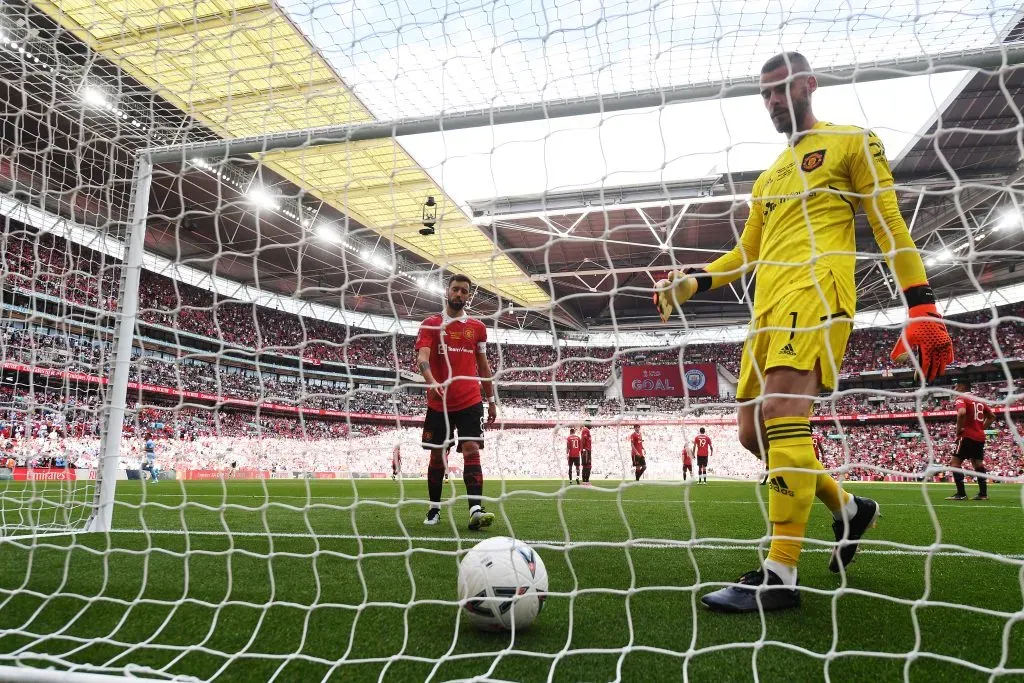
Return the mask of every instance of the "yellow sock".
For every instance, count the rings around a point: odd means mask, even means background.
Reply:
[[[773,537],[767,559],[779,562],[784,565],[791,567],[797,567],[802,547],[801,539],[805,537],[806,524],[791,523],[774,523],[773,528]]]
[[[823,470],[822,474],[818,475],[816,485],[816,496],[832,513],[836,513],[849,502],[851,495],[840,488],[837,483],[829,474],[824,472],[824,467],[816,459],[817,465],[816,469]],[[813,414],[814,410],[813,404],[809,412],[809,416]]]
[[[811,506],[817,490],[817,475],[813,470],[822,468],[814,457],[809,420],[805,417],[774,418],[765,421],[772,472],[769,481],[769,520],[773,525],[773,535],[792,537],[788,539],[773,538],[767,559],[792,567],[797,566]]]
[[[816,497],[833,513],[838,512],[841,508],[847,504],[850,499],[850,494],[841,489],[836,481],[826,472],[822,471],[816,478]],[[824,470],[824,467],[817,461],[817,469]]]

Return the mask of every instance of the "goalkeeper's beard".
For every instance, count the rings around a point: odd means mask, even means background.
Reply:
[[[447,302],[448,307],[454,312],[459,312],[465,307],[466,301],[460,301],[449,298]]]

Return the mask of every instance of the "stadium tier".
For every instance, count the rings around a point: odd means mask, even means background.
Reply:
[[[423,681],[900,680],[1024,680],[1021,616],[1024,533],[1024,270],[1023,180],[1024,24],[1020,3],[986,0],[759,6],[738,1],[464,3],[259,0],[18,0],[0,4],[0,253],[0,681]]]

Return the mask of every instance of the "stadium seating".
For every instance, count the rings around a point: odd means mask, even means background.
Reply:
[[[147,322],[242,346],[318,360],[413,371],[413,339],[320,321],[222,298],[216,300],[212,293],[144,270],[140,286],[140,317]],[[713,362],[738,375],[741,345],[735,344],[696,344],[680,349],[630,349],[563,347],[557,350],[547,347],[506,344],[491,347],[491,363],[502,382],[606,382],[613,366],[639,362],[651,364],[685,362]],[[113,311],[117,299],[111,295],[120,272],[115,261],[48,234],[29,239],[27,234],[12,232],[7,241],[7,284],[23,289],[29,288],[76,303]],[[989,310],[952,317],[956,359],[954,367],[981,363],[999,358],[1024,358],[1024,303],[1001,308],[996,319]],[[898,330],[875,328],[857,330],[852,334],[842,372],[846,376],[897,367],[888,356],[897,337]],[[998,350],[992,334],[999,338]],[[995,330],[990,323],[999,320]]]

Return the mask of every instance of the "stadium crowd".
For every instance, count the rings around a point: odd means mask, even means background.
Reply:
[[[426,470],[417,430],[190,406],[130,408],[124,427],[126,464],[138,456],[143,432],[157,435],[165,468],[224,468],[233,462],[242,467],[361,472],[387,472],[393,445],[400,444],[410,475]],[[216,297],[211,293],[144,270],[140,287],[141,320],[252,349],[357,365],[412,370],[413,338],[332,324]],[[134,361],[132,379],[159,386],[238,399],[373,414],[419,415],[424,409],[422,393],[351,388],[347,377],[328,382],[230,366],[148,356]],[[711,465],[712,476],[755,477],[762,465],[738,446],[734,424],[714,424],[733,414],[732,399],[607,399],[544,399],[500,397],[502,418],[580,423],[587,417],[623,416],[622,426],[594,428],[596,476],[621,477],[629,467],[626,435],[631,417],[707,419],[717,451]],[[58,463],[94,466],[98,445],[98,387],[68,380],[61,389],[0,387],[0,436],[5,450],[23,464]],[[714,361],[736,376],[739,364],[740,344],[702,344],[676,348],[545,347],[491,343],[489,354],[499,382],[604,382],[624,365]],[[6,289],[46,294],[68,302],[109,311],[115,308],[119,266],[112,259],[48,234],[36,235],[12,230],[5,233],[3,284]],[[871,467],[913,475],[945,457],[952,442],[950,421],[927,422],[928,437],[916,435],[924,424],[917,419],[886,423],[825,423],[827,465],[853,464],[849,477],[878,476]],[[109,374],[110,344],[67,333],[60,334],[12,320],[0,328],[2,358],[41,368],[58,368],[101,376]],[[506,428],[489,432],[485,471],[490,477],[562,476],[564,454],[564,427]],[[1024,356],[1024,303],[951,318],[958,366]],[[948,397],[932,392],[921,396],[848,391],[818,403],[817,415],[865,414],[950,408]],[[689,440],[694,424],[645,426],[650,477],[678,477],[682,444]],[[851,338],[844,374],[893,369],[888,355],[898,331],[880,328],[856,331]],[[1024,474],[1020,444],[1005,423],[998,422],[999,433],[990,438],[991,472],[1008,476]],[[975,394],[1004,405],[1019,404],[1023,388],[1003,382],[974,386]]]
[[[161,468],[179,470],[198,469],[231,471],[233,462],[239,469],[275,471],[315,471],[353,473],[387,473],[394,445],[401,447],[405,475],[418,477],[426,471],[426,455],[419,445],[419,428],[369,425],[306,417],[273,415],[232,409],[131,402],[123,426],[122,465],[129,468],[139,464],[143,439],[151,434],[158,442]],[[95,467],[99,448],[99,394],[68,390],[26,389],[0,385],[0,448],[19,465]],[[828,468],[842,468],[851,479],[876,479],[892,473],[907,477],[921,476],[930,465],[944,465],[953,449],[953,422],[912,419],[880,423],[818,423],[814,429],[826,436],[823,461]],[[716,445],[709,470],[713,477],[753,478],[763,469],[761,463],[739,446],[736,424],[719,420],[705,423],[692,419],[683,424],[643,424],[649,478],[670,479],[681,476],[682,450],[703,426]],[[484,467],[488,477],[532,477],[561,478],[564,469],[565,441],[569,427],[582,424],[582,416],[558,425],[533,428],[499,427],[487,431]],[[595,478],[628,478],[630,419],[618,425],[593,427]],[[990,473],[1008,477],[1024,477],[1021,438],[1014,436],[1016,427],[999,419],[986,447]],[[460,456],[452,454],[451,466],[461,466]]]
[[[215,296],[211,292],[144,270],[140,285],[140,318],[147,322],[249,348],[317,360],[413,371],[413,337],[343,326]],[[688,345],[681,348],[544,347],[510,344],[490,345],[491,363],[502,382],[606,382],[614,367],[639,363],[715,362],[737,376],[741,347],[740,343]],[[3,245],[7,267],[3,274],[5,286],[37,291],[68,301],[107,310],[116,308],[115,286],[120,268],[112,259],[52,235],[10,231]],[[987,310],[949,317],[954,333],[956,367],[1003,358],[1024,358],[1024,302],[993,311]],[[869,371],[886,371],[896,368],[888,355],[898,335],[897,329],[875,328],[856,330],[851,338],[842,373],[847,376]]]

